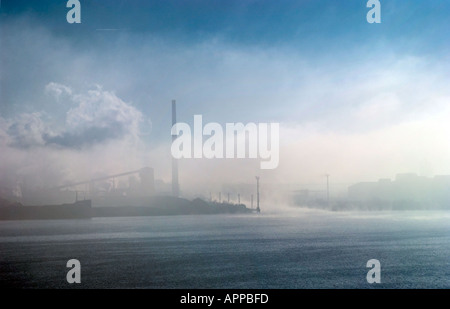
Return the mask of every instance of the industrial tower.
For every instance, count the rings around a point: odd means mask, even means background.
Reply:
[[[256,210],[259,214],[260,212],[260,204],[259,206],[260,202],[259,204],[260,199],[259,192],[259,178],[261,177],[257,176],[254,178],[256,178],[257,184],[257,206]]]

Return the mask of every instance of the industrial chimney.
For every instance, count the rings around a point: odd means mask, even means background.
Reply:
[[[178,198],[179,194],[178,171],[178,161],[172,155],[172,195]],[[176,101],[172,99],[172,127],[176,125]],[[177,135],[172,134],[172,142],[176,139]]]
[[[260,212],[260,201],[259,186],[259,181],[260,177],[258,176],[254,177],[256,178],[257,184],[257,206],[256,210],[259,214]]]

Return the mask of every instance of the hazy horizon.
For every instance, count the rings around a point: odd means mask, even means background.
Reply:
[[[49,187],[137,169],[147,166],[154,168],[156,178],[170,183],[171,169],[170,103],[177,99],[178,121],[192,123],[195,114],[203,115],[204,122],[280,123],[280,156],[278,168],[271,170],[260,170],[258,159],[181,159],[179,163],[181,189],[190,194],[201,193],[224,184],[253,183],[255,174],[266,184],[325,184],[324,174],[330,174],[330,184],[348,184],[394,177],[399,173],[413,173],[429,177],[450,173],[449,118],[449,45],[445,31],[449,26],[450,3],[442,1],[405,3],[401,1],[383,2],[382,24],[367,24],[365,1],[288,1],[281,3],[253,1],[201,1],[174,6],[172,1],[134,2],[116,1],[107,6],[91,1],[82,1],[82,24],[67,24],[65,2],[2,1],[0,15],[1,42],[0,119],[0,186],[10,188],[25,182],[31,187]]]

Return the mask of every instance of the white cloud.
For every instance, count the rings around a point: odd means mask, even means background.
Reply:
[[[103,90],[99,87],[84,94],[73,94],[70,87],[55,83],[50,83],[46,86],[45,91],[52,91],[59,95],[63,92],[68,95],[68,99],[77,105],[67,111],[64,128],[59,130],[51,130],[51,124],[42,119],[42,113],[37,112],[31,113],[23,113],[12,119],[2,119],[1,125],[2,131],[0,137],[4,143],[8,143],[11,147],[26,148],[38,146],[55,146],[80,149],[109,141],[130,138],[135,142],[139,142],[140,124],[143,119],[142,113],[136,108],[122,100],[113,93]]]
[[[7,141],[14,147],[23,148],[27,148],[37,146],[41,146],[45,144],[43,136],[49,132],[47,125],[42,121],[42,117],[41,113],[36,112],[34,113],[25,113],[21,114],[14,119],[7,122],[7,127],[4,133],[8,136]]]
[[[88,90],[87,94],[73,94],[70,99],[78,105],[68,110],[66,118],[66,130],[54,135],[45,137],[46,143],[72,148],[81,148],[85,146],[90,146],[110,140],[116,140],[126,138],[132,138],[136,143],[139,139],[139,126],[143,119],[142,113],[136,108],[122,100],[113,93],[108,91],[104,91],[100,86],[96,90]]]
[[[45,87],[45,93],[49,95],[51,95],[55,97],[58,102],[60,98],[63,95],[72,95],[72,90],[70,87],[57,83],[53,82],[49,82]]]
[[[67,114],[67,124],[72,130],[77,131],[82,130],[87,127],[115,128],[120,127],[124,132],[137,138],[139,134],[139,127],[140,123],[143,119],[142,113],[136,108],[120,99],[113,93],[108,91],[104,91],[99,87],[95,90],[90,90],[86,95],[85,94],[73,96],[73,100],[78,103],[78,106],[69,110]]]
[[[145,166],[145,152],[139,136],[139,127],[143,117],[141,112],[130,104],[125,102],[113,93],[98,88],[80,94],[64,92],[76,106],[67,111],[64,128],[58,130],[53,127],[49,116],[40,112],[29,113],[23,113],[11,119],[0,118],[0,143],[2,150],[2,159],[0,163],[0,186],[10,186],[16,183],[25,181],[30,188],[59,185],[64,182],[79,179],[88,179],[95,174],[106,174],[111,171],[120,172],[126,170],[135,169]],[[70,87],[60,84],[53,83],[50,89],[70,89]]]

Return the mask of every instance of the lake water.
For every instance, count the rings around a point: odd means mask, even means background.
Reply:
[[[15,221],[0,221],[0,287],[51,288],[249,288],[253,289],[266,288],[450,288],[450,212],[327,212],[298,210],[283,214],[219,215],[155,217],[98,218],[87,220]],[[81,264],[81,285],[69,285],[66,280],[67,271],[66,264],[69,259],[78,259]],[[369,259],[378,259],[381,264],[381,284],[369,284],[366,280],[367,269],[366,264]]]

